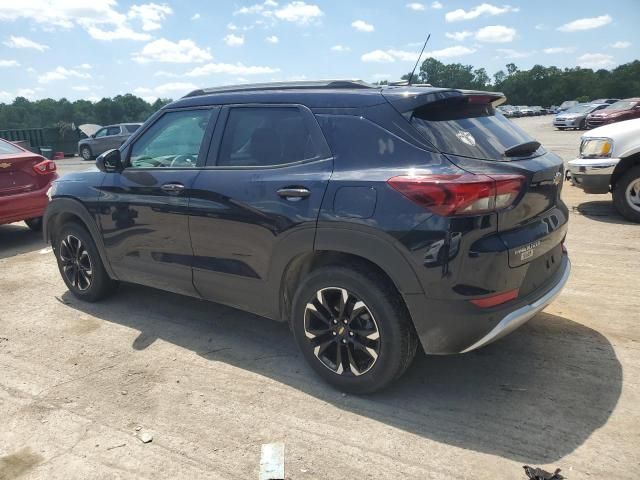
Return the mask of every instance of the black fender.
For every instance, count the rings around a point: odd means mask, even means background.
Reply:
[[[62,214],[70,214],[77,218],[89,232],[97,248],[103,264],[109,275],[114,280],[118,279],[113,270],[107,258],[104,242],[94,218],[89,212],[83,203],[75,199],[67,197],[54,198],[48,205],[43,216],[43,236],[46,243],[52,243],[51,231],[57,217]]]

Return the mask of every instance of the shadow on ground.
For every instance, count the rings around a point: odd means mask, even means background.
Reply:
[[[6,258],[40,249],[46,246],[41,232],[34,232],[28,228],[24,223],[16,223],[14,224],[0,225],[0,259]]]
[[[574,212],[582,215],[590,219],[608,223],[624,224],[633,225],[633,223],[628,221],[617,212],[609,195],[607,200],[603,200],[584,202],[573,208]]]
[[[622,382],[621,366],[610,343],[598,332],[560,316],[541,313],[521,329],[497,343],[466,355],[439,357],[419,355],[411,368],[401,380],[383,392],[365,397],[343,397],[318,379],[299,355],[287,326],[219,305],[138,286],[124,285],[113,298],[97,305],[80,302],[67,292],[63,297],[71,307],[107,321],[130,327],[140,332],[131,348],[144,350],[158,338],[193,351],[207,359],[223,362],[274,379],[345,410],[436,441],[521,462],[552,463],[576,449],[597,429],[605,424],[620,397]]]

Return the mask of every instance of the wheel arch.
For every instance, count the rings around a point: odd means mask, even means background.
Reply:
[[[88,231],[92,238],[101,258],[103,264],[109,275],[112,279],[117,280],[115,275],[107,258],[104,243],[96,222],[83,204],[76,199],[66,198],[55,198],[48,205],[43,218],[43,235],[45,242],[51,243],[55,251],[56,246],[53,243],[53,234],[65,224],[71,222],[77,223]]]
[[[634,167],[640,165],[640,151],[633,154],[620,159],[613,172],[611,178],[611,189],[613,190],[618,180],[625,172]]]

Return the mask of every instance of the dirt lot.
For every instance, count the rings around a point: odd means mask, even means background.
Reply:
[[[637,478],[640,461],[640,292],[640,226],[627,223],[613,211],[609,196],[588,196],[567,184],[563,194],[572,211],[568,247],[574,264],[571,280],[559,299],[517,332],[477,352],[451,357],[419,357],[405,377],[385,392],[364,398],[342,395],[319,381],[299,356],[287,327],[224,307],[136,286],[124,286],[116,296],[100,304],[81,304],[66,291],[48,248],[22,224],[0,226],[0,480],[14,477],[48,479],[127,478],[252,479],[258,476],[261,443],[285,442],[287,479],[435,478],[524,479],[522,464],[562,469],[567,479]],[[544,144],[568,160],[576,153],[580,133],[552,131],[549,117],[516,120]],[[137,438],[143,431],[153,434],[153,442],[144,444]],[[78,161],[61,169],[67,171],[87,166]]]

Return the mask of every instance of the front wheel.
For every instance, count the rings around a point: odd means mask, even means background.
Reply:
[[[117,283],[108,276],[93,240],[86,229],[75,223],[70,223],[62,227],[53,240],[54,244],[54,251],[57,261],[59,270],[64,281],[71,293],[78,298],[90,302],[94,302],[105,298],[115,290]]]
[[[340,390],[358,394],[368,393],[381,389],[402,375],[413,359],[417,348],[417,338],[404,303],[389,281],[383,275],[365,268],[350,268],[327,266],[313,271],[302,281],[294,300],[291,322],[295,339],[307,362],[324,380]]]
[[[87,161],[91,160],[92,156],[92,154],[91,149],[87,146],[83,146],[80,151],[81,157],[86,161]]]
[[[613,189],[613,198],[614,206],[621,215],[632,222],[640,223],[640,166],[635,166],[624,173],[617,181]]]

